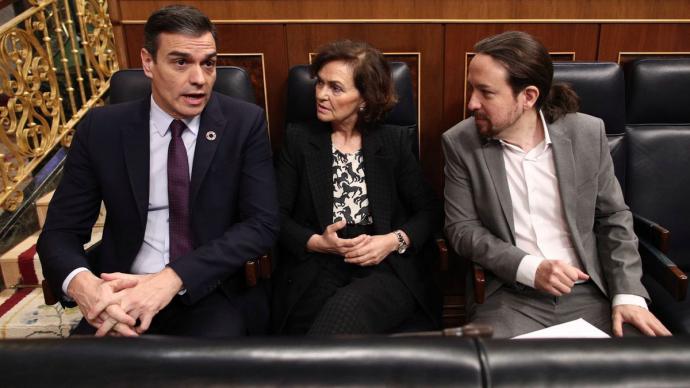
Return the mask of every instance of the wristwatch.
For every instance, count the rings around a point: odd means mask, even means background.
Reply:
[[[398,241],[398,245],[397,252],[400,254],[404,254],[408,247],[408,244],[406,243],[401,230],[397,230],[393,232],[395,235]]]

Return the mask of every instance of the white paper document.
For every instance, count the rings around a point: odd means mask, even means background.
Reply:
[[[581,318],[565,323],[556,325],[543,329],[513,337],[513,339],[555,338],[610,338],[610,336],[585,320]]]

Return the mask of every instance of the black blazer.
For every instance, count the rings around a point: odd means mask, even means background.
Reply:
[[[385,259],[413,294],[424,310],[435,323],[439,323],[440,307],[430,277],[431,258],[428,249],[424,249],[434,232],[440,230],[442,217],[440,202],[431,188],[425,181],[418,162],[412,153],[409,141],[401,128],[392,126],[381,126],[364,132],[362,141],[365,179],[367,187],[370,210],[372,215],[376,234],[385,234],[397,229],[403,230],[410,238],[412,245],[404,255],[393,253]],[[279,238],[279,264],[274,286],[273,325],[276,330],[281,330],[290,311],[319,271],[320,265],[306,249],[306,243],[313,234],[321,234],[332,221],[333,198],[331,126],[326,123],[315,122],[310,124],[293,124],[288,127],[281,152],[277,159],[277,174],[280,193],[281,232]]]
[[[45,277],[56,295],[62,295],[61,286],[66,276],[75,268],[88,267],[96,274],[103,272],[128,272],[142,244],[146,225],[149,190],[149,123],[150,97],[142,100],[96,108],[89,112],[77,129],[66,161],[63,177],[50,204],[45,225],[37,246]],[[190,202],[191,219],[195,250],[169,264],[180,277],[187,291],[181,299],[186,303],[193,303],[211,292],[236,273],[240,274],[246,260],[266,252],[274,242],[279,228],[279,220],[272,157],[262,110],[254,105],[213,93],[201,116],[192,170]],[[99,210],[102,199],[107,210],[101,246],[95,258],[88,261],[82,245],[88,241]],[[211,130],[217,134],[215,139],[206,136]]]

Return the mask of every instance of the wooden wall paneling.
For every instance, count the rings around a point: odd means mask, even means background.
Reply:
[[[274,150],[279,148],[282,139],[285,116],[285,89],[288,67],[284,24],[254,24],[248,25],[238,24],[217,25],[219,64],[224,65],[235,65],[245,67],[250,73],[259,105],[265,106],[268,120],[272,146]],[[124,27],[129,59],[128,67],[142,67],[139,53],[143,43],[143,24],[132,24]]]
[[[441,193],[442,173],[441,167],[440,142],[442,105],[443,75],[443,26],[439,24],[371,24],[287,24],[286,29],[287,33],[288,61],[290,66],[309,63],[309,54],[317,51],[318,47],[328,42],[339,39],[349,39],[366,41],[383,52],[393,60],[402,60],[412,65],[419,60],[418,67],[411,66],[413,73],[417,70],[419,77],[419,100],[420,146],[421,164],[428,179],[439,194]]]
[[[263,53],[225,53],[219,52],[217,60],[217,66],[234,66],[243,68],[248,72],[253,89],[255,93],[256,103],[266,111],[269,105],[267,100],[266,89],[267,86],[265,82],[266,78],[265,66],[265,62]],[[270,128],[270,119],[268,124]]]
[[[113,25],[113,31],[116,53],[118,61],[120,68],[126,68],[128,63],[129,63],[127,47],[127,41],[125,36],[124,27],[121,25]]]
[[[117,54],[118,62],[121,68],[126,68],[128,61],[126,46],[127,48],[127,42],[125,37],[124,28],[121,22],[122,19],[120,9],[120,2],[116,0],[108,0],[108,12],[113,29],[114,41]]]
[[[668,24],[656,23],[630,24],[615,24],[602,24],[599,45],[598,58],[602,61],[610,61],[622,63],[635,58],[656,56],[661,57],[668,57],[679,56],[690,57],[690,23],[672,23]]]
[[[451,127],[463,119],[466,105],[465,93],[466,89],[465,78],[467,61],[475,43],[486,37],[506,31],[513,30],[525,31],[533,35],[543,43],[556,59],[566,60],[574,56],[576,60],[596,60],[599,29],[599,25],[582,23],[572,24],[562,24],[548,23],[544,24],[510,23],[492,23],[490,24],[448,24],[445,31],[444,92],[443,122],[444,130]]]
[[[198,7],[215,19],[237,20],[298,19],[618,19],[622,18],[633,19],[648,18],[667,19],[690,18],[690,1],[684,0],[506,0],[477,1],[473,0],[346,0],[204,0],[202,1],[176,1]],[[170,3],[168,0],[120,0],[122,12],[130,19],[144,20],[154,10]]]
[[[143,46],[144,36],[144,24],[140,25],[125,25],[122,29],[125,41],[124,51],[126,51],[125,56],[126,62],[121,63],[121,68],[138,68],[142,66],[141,62],[140,51]]]

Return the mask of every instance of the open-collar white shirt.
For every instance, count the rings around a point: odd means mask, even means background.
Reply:
[[[556,173],[551,140],[544,117],[541,111],[539,113],[544,133],[544,140],[527,152],[519,147],[501,140],[503,156],[511,199],[516,246],[526,252],[518,267],[516,281],[533,288],[537,269],[543,260],[561,260],[586,272],[573,247],[569,229],[565,221],[565,216]],[[633,304],[646,308],[646,302],[642,296],[626,294],[619,294],[614,296],[612,304]]]

